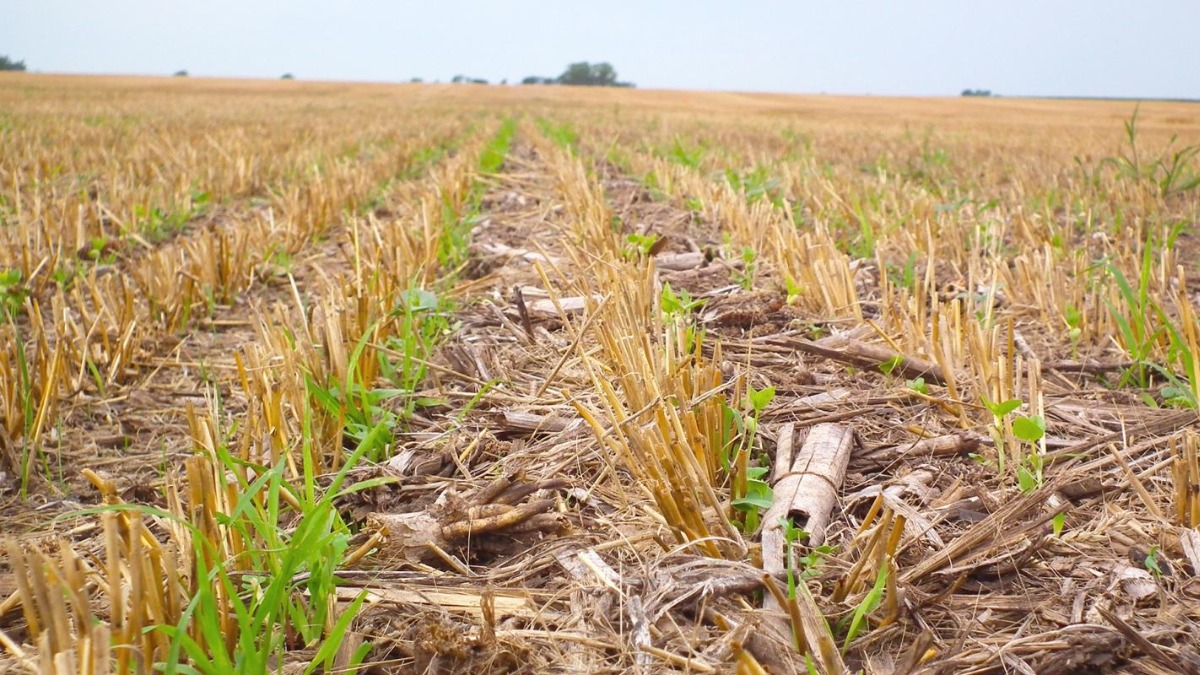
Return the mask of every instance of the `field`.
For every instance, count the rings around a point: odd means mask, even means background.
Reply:
[[[0,670],[7,672],[279,672],[1200,673],[1200,325],[1200,106],[1178,103],[820,97],[591,89],[67,77],[3,74],[0,88]]]

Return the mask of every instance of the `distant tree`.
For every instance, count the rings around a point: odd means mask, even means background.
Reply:
[[[23,60],[17,61],[12,60],[6,55],[0,55],[0,71],[20,71],[22,72],[26,70],[26,66]]]
[[[476,84],[485,85],[489,84],[488,80],[479,78],[472,78],[461,74],[454,76],[451,81],[454,84]]]
[[[423,79],[419,77],[413,77],[410,79],[410,83],[418,84],[423,83]]]
[[[976,90],[970,89],[964,89],[960,95],[964,97],[991,97],[993,93],[989,90],[981,89]]]
[[[577,62],[568,65],[565,71],[556,78],[548,78],[537,76],[530,76],[523,79],[521,84],[556,84],[580,86],[633,87],[632,83],[619,81],[615,70],[611,64],[604,62],[593,64],[586,62]]]
[[[617,81],[616,72],[612,65],[606,62],[603,62],[590,67],[593,86],[614,86]]]
[[[566,69],[557,79],[560,84],[582,86],[594,85],[592,66],[586,62],[578,62],[568,65]]]
[[[175,77],[187,77],[190,75],[186,69],[182,69],[177,71],[172,75]]]
[[[295,79],[293,74],[289,72],[290,73],[284,73],[281,77],[282,80],[291,80]]]

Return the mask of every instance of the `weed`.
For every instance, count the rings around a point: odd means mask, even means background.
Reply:
[[[890,571],[890,565],[881,565],[876,575],[875,581],[871,589],[855,607],[854,611],[845,627],[845,636],[842,648],[843,652],[847,651],[850,645],[858,636],[867,625],[867,616],[876,610],[882,603]]]
[[[485,185],[476,179],[471,186],[464,206],[460,209],[449,194],[443,194],[441,201],[441,234],[438,247],[438,261],[442,268],[456,269],[466,260],[471,230],[483,219],[480,212]],[[515,133],[517,122],[515,118],[507,118],[482,150],[477,163],[478,172],[482,175],[496,174],[502,169]]]
[[[390,435],[405,421],[411,419],[417,407],[439,404],[440,400],[417,396],[426,377],[427,364],[438,344],[450,330],[447,315],[452,308],[430,291],[413,286],[403,294],[399,303],[385,319],[397,321],[394,332],[377,351],[377,368],[365,362],[364,355],[380,327],[380,320],[369,327],[358,340],[347,361],[346,377],[342,380],[321,383],[306,373],[305,382],[309,395],[325,413],[342,424],[344,437],[360,444],[376,429],[382,428]],[[387,446],[378,446],[379,455],[372,455],[367,458],[377,462],[387,459]],[[378,372],[391,387],[377,387],[373,377]]]
[[[189,221],[200,212],[202,204],[207,201],[207,193],[200,193],[204,195],[203,202],[194,208],[184,208],[173,210],[166,210],[160,207],[151,207],[143,205],[135,205],[134,214],[136,223],[135,227],[137,232],[151,243],[158,243],[168,240],[183,231]]]
[[[305,483],[297,490],[285,479],[285,461],[269,466],[252,466],[254,481],[242,480],[229,513],[219,513],[213,526],[185,522],[192,542],[197,588],[176,624],[154,626],[172,640],[165,661],[157,666],[167,672],[267,672],[282,656],[290,641],[314,647],[317,655],[306,672],[331,665],[340,643],[366,596],[360,593],[338,617],[331,613],[338,583],[336,572],[347,553],[351,532],[333,505],[336,498],[378,484],[377,480],[343,487],[351,469],[386,443],[387,431],[381,424],[370,431],[320,494],[315,485],[316,472],[305,453]],[[232,476],[246,476],[246,465],[222,445],[214,449],[216,463]],[[236,558],[222,558],[216,537],[237,541],[233,549],[245,552]],[[288,530],[282,528],[288,503],[299,510],[299,520]],[[354,654],[358,663],[365,657],[365,649]],[[182,668],[184,654],[192,665]],[[226,632],[232,618],[234,633]],[[200,477],[199,470],[188,475]]]
[[[574,154],[578,145],[579,135],[578,131],[568,123],[555,123],[543,118],[538,118],[535,122],[541,133],[551,140],[557,145],[569,151]]]
[[[992,413],[993,421],[993,434],[997,441],[997,467],[1000,473],[1004,474],[1006,451],[1003,445],[1005,433],[1005,418],[1020,407],[1022,401],[1018,399],[1012,399],[997,403],[993,403],[985,397],[983,401],[986,408]]]
[[[887,269],[889,280],[895,286],[909,290],[911,292],[916,292],[916,285],[919,280],[916,266],[919,259],[919,252],[915,250],[910,252],[903,266],[899,267],[889,263]]]
[[[508,118],[501,125],[499,129],[485,147],[479,159],[478,168],[481,174],[494,174],[499,172],[503,166],[507,154],[516,130],[516,119]]]
[[[743,289],[748,291],[753,289],[754,284],[757,272],[757,266],[758,254],[751,246],[743,246],[740,253],[742,265],[740,269],[734,271],[733,275],[735,282],[739,284]]]
[[[1144,249],[1138,287],[1135,291],[1119,268],[1110,263],[1106,267],[1116,283],[1121,304],[1117,305],[1106,300],[1110,314],[1118,327],[1121,344],[1133,363],[1123,374],[1121,384],[1134,383],[1137,387],[1147,388],[1153,364],[1152,357],[1160,341],[1165,335],[1165,331],[1152,325],[1151,321],[1157,312],[1157,306],[1151,298],[1149,290],[1152,261],[1152,249],[1148,244]]]
[[[1059,512],[1052,518],[1052,531],[1054,536],[1057,537],[1061,535],[1064,529],[1066,516],[1065,512]]]
[[[890,375],[899,367],[903,364],[904,360],[903,356],[896,355],[878,364],[879,371],[886,375]]]
[[[1108,166],[1115,169],[1119,177],[1137,182],[1146,181],[1155,186],[1162,198],[1174,193],[1193,191],[1200,186],[1200,174],[1197,173],[1194,160],[1200,155],[1200,144],[1187,146],[1172,151],[1178,136],[1173,136],[1161,154],[1147,159],[1139,152],[1137,123],[1140,105],[1136,107],[1130,119],[1123,122],[1127,146],[1116,155],[1102,159],[1097,168]],[[1090,174],[1090,182],[1095,186],[1099,185],[1098,174]],[[1082,161],[1077,160],[1082,169]]]
[[[689,168],[696,169],[700,167],[705,151],[703,146],[697,146],[693,147],[685,145],[680,137],[676,137],[670,149],[667,154],[667,158],[678,164]]]
[[[725,179],[734,190],[742,193],[747,203],[765,199],[771,203],[777,208],[783,208],[783,196],[781,190],[781,181],[776,177],[770,175],[768,167],[758,166],[751,170],[744,172],[738,172],[728,167],[725,171]]]

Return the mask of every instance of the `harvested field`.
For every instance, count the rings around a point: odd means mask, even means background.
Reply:
[[[1200,325],[1200,106],[1177,103],[887,99],[584,89],[59,77],[2,74],[0,89],[0,670],[7,672],[279,672],[1200,673]]]

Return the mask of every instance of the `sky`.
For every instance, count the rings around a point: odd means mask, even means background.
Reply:
[[[1200,3],[1195,0],[788,0],[610,0],[606,2],[443,0],[420,2],[305,0],[0,0],[0,51],[37,72],[166,75],[185,68],[191,75],[276,78],[286,72],[307,80],[406,81],[413,77],[445,82],[457,75],[516,82],[528,75],[557,76],[573,61],[610,62],[621,78],[646,88],[892,95],[957,95],[964,89],[987,89],[1002,95],[1200,98]]]

